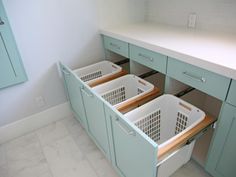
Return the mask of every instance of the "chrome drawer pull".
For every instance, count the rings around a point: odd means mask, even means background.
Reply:
[[[130,135],[135,136],[136,135],[135,131],[131,130],[127,130],[129,129],[120,121],[118,117],[117,116],[115,120],[116,122],[123,131],[128,135]]]
[[[89,97],[93,97],[94,96],[91,92],[89,93],[86,91],[84,87],[81,88],[82,92],[83,92]]]
[[[3,22],[0,16],[0,25],[4,25],[5,24],[4,21]]]
[[[66,71],[68,70],[64,69],[66,68],[62,68],[62,72],[66,75],[70,75],[70,73]]]
[[[119,50],[122,48],[118,45],[111,42],[110,41],[110,46],[111,46],[118,49]]]
[[[139,53],[138,56],[143,57],[141,58],[147,59],[151,61],[153,61],[153,58],[141,53]]]
[[[189,78],[199,82],[205,83],[206,81],[207,80],[203,77],[199,77],[190,73],[189,73],[186,71],[184,71],[183,74]]]

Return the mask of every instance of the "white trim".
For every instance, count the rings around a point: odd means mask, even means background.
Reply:
[[[68,116],[72,115],[68,102],[61,104],[50,108],[46,110],[30,116],[24,118],[20,120],[4,126],[0,128],[0,144],[4,143],[8,141],[33,131],[49,124],[58,120],[60,120]]]

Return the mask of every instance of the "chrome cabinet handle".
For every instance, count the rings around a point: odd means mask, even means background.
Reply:
[[[110,41],[110,46],[111,46],[118,49],[119,50],[122,48],[118,45],[111,42]]]
[[[3,22],[0,16],[0,25],[4,25],[5,24],[4,21]]]
[[[130,135],[135,136],[136,134],[134,130],[130,130],[126,127],[128,126],[125,126],[119,119],[121,118],[116,117],[116,119],[115,120],[119,127],[128,135]]]
[[[89,93],[86,91],[84,87],[81,88],[82,92],[83,92],[89,97],[93,97],[94,96],[91,92]]]
[[[137,55],[145,59],[147,59],[151,61],[153,61],[153,58],[144,54],[140,53]]]
[[[206,78],[197,76],[190,73],[186,71],[184,71],[183,74],[189,78],[199,82],[205,83],[206,82]]]
[[[66,71],[68,70],[64,69],[66,68],[62,68],[62,72],[66,75],[70,75],[70,73]]]

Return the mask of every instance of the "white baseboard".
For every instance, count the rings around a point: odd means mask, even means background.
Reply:
[[[41,112],[24,118],[20,120],[2,127],[0,127],[0,144],[4,143],[20,136],[38,129],[51,123],[62,119],[68,116],[72,115],[68,102],[61,104],[53,107]]]

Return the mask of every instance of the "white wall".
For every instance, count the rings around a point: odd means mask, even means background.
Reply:
[[[126,23],[143,20],[145,15],[144,0],[51,0],[3,0],[12,29],[29,79],[26,83],[0,90],[0,127],[7,124],[11,123],[59,104],[65,102],[66,98],[61,80],[58,76],[56,64],[59,60],[66,64],[72,68],[81,67],[91,63],[95,62],[104,58],[104,53],[101,39],[99,33],[99,27],[118,25],[122,23]],[[42,95],[46,103],[45,107],[39,108],[35,103],[35,98]]]
[[[187,21],[189,13],[195,12],[198,16],[197,23],[197,27],[198,29],[218,31],[229,32],[236,32],[236,0],[148,0],[149,3],[148,8],[148,19],[151,21],[181,26],[187,26]]]
[[[58,76],[56,64],[59,60],[73,68],[86,65],[99,60],[104,57],[101,40],[98,31],[98,22],[96,5],[93,0],[7,0],[3,0],[12,29],[29,79],[26,83],[0,90],[0,126],[10,123],[58,104],[65,102],[66,98],[61,80]],[[43,96],[47,105],[41,108],[37,107],[34,99],[38,96]]]
[[[101,27],[118,26],[122,24],[126,24],[136,22],[142,22],[146,20],[147,0],[97,0],[98,4],[99,14],[99,19],[100,25]]]

